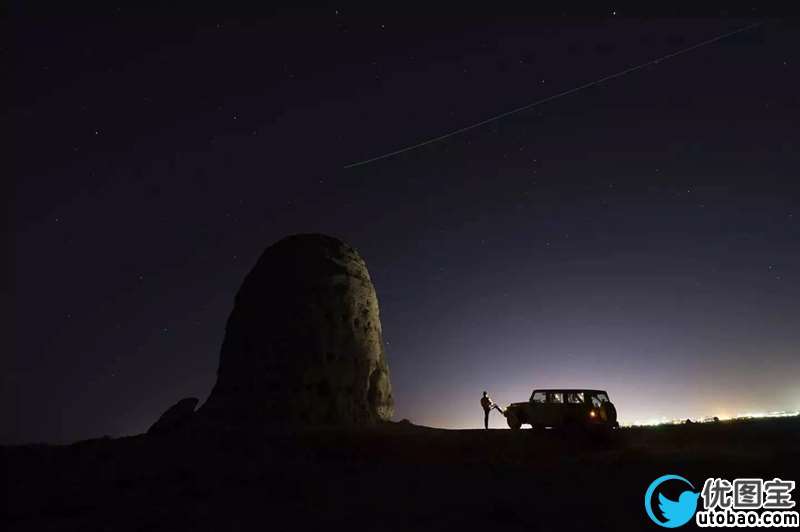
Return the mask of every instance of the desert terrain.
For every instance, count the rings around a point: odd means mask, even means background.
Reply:
[[[706,477],[747,477],[797,479],[800,475],[800,418],[790,418],[620,429],[615,437],[605,441],[551,431],[447,430],[415,426],[409,422],[387,423],[377,428],[351,431],[338,429],[275,433],[203,431],[195,427],[166,435],[143,435],[114,439],[96,439],[63,446],[37,445],[4,447],[6,518],[11,530],[308,530],[312,529],[395,530],[640,530],[657,528],[645,516],[642,502],[645,489],[658,476],[669,473],[685,476],[699,490]]]

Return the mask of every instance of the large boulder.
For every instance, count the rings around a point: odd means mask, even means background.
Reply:
[[[390,419],[394,411],[388,367],[384,351],[377,297],[364,261],[354,249],[338,239],[318,234],[288,236],[266,249],[240,288],[227,323],[216,383],[209,398],[200,411],[203,417],[229,426],[252,425],[264,427],[301,426],[364,426]]]
[[[163,434],[175,431],[187,425],[193,420],[196,407],[199,401],[197,398],[190,397],[182,399],[165,411],[160,417],[147,431],[148,434]]]

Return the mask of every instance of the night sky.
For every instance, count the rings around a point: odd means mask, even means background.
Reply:
[[[607,388],[623,423],[654,418],[695,417],[800,408],[800,34],[796,23],[756,12],[658,19],[608,9],[590,16],[393,11],[332,6],[315,10],[179,14],[110,7],[92,14],[17,10],[11,52],[14,96],[8,113],[13,129],[14,194],[10,210],[14,312],[11,348],[2,359],[2,442],[61,441],[143,432],[169,406],[186,395],[206,399],[214,381],[224,329],[236,290],[265,247],[290,233],[323,232],[346,240],[364,256],[377,289],[398,419],[447,428],[481,426],[480,394],[485,388],[500,404],[527,399],[535,386]],[[762,20],[763,26],[417,150],[348,170],[343,166],[425,140]]]

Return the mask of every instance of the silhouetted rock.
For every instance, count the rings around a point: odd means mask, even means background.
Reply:
[[[199,401],[197,398],[184,398],[166,410],[152,426],[147,431],[148,434],[161,434],[171,432],[188,424],[194,417],[195,409]]]
[[[200,410],[204,419],[231,426],[251,424],[262,427],[286,426],[369,425],[392,418],[393,408],[389,371],[384,352],[377,297],[364,261],[352,247],[332,237],[314,234],[289,236],[266,249],[240,288],[227,323],[216,384],[208,400]]]

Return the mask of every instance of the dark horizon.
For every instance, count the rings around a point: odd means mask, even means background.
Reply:
[[[203,15],[195,20],[118,15],[21,18],[15,27],[15,185],[12,206],[15,339],[2,371],[2,443],[57,442],[142,432],[170,405],[189,395],[205,400],[214,382],[226,320],[241,282],[266,247],[288,234],[316,232],[337,236],[355,247],[365,260],[376,288],[396,405],[395,419],[448,428],[481,426],[480,393],[486,389],[499,403],[526,400],[533,388],[582,387],[608,390],[623,423],[642,419],[730,416],[747,412],[800,409],[800,289],[799,202],[800,43],[794,22],[754,13],[663,20],[618,13],[591,17],[451,15],[436,10],[427,17],[331,8],[316,10],[278,10],[255,17]],[[342,167],[456,129],[761,20],[764,26],[417,150],[348,170]]]

